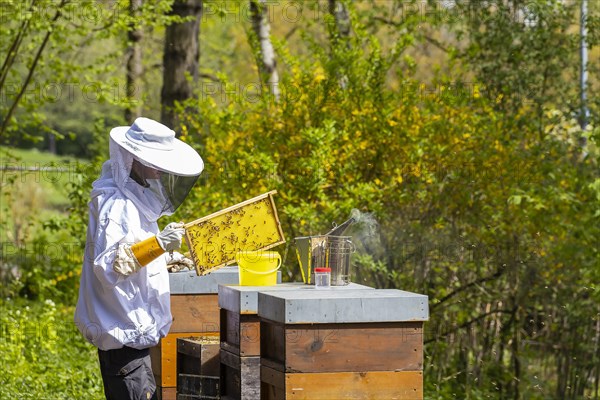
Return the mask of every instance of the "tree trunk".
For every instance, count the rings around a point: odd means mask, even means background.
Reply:
[[[568,378],[570,371],[571,356],[569,350],[569,344],[567,338],[566,339],[562,333],[556,342],[561,344],[560,345],[556,358],[557,362],[556,375],[557,375],[556,398],[566,398],[567,394]],[[569,328],[569,324],[568,317],[564,317],[562,320],[562,332],[567,332]]]
[[[348,40],[351,29],[351,24],[348,11],[345,5],[339,0],[328,0],[329,12],[334,18],[335,24],[335,30],[332,30],[331,40],[334,47],[340,43],[340,41],[345,44],[346,48],[350,48],[350,44]],[[346,89],[348,83],[348,79],[346,75],[342,73],[338,73],[339,84],[342,89]]]
[[[280,96],[278,73],[276,67],[276,61],[275,52],[270,37],[270,26],[268,18],[268,12],[266,0],[251,0],[250,5],[252,25],[255,34],[259,42],[261,58],[258,67],[261,80],[261,84],[266,84],[277,102]]]
[[[49,133],[48,136],[48,151],[52,154],[57,154],[56,137],[53,133]]]
[[[163,66],[163,85],[161,93],[161,122],[170,127],[175,128],[180,124],[174,109],[176,104],[192,97],[193,93],[193,83],[198,81],[199,57],[199,38],[202,9],[202,0],[175,0],[171,14],[182,18],[193,17],[193,19],[178,23],[174,23],[166,27]]]
[[[144,0],[130,0],[129,11],[133,21],[130,25],[128,31],[127,65],[126,78],[126,87],[127,105],[125,111],[125,119],[130,125],[137,117],[141,116],[141,92],[139,84],[139,79],[142,73],[142,59],[141,44],[143,33],[141,27],[135,24]]]
[[[513,371],[513,385],[514,383],[513,398],[516,400],[520,399],[520,390],[521,370],[520,351],[519,346],[520,338],[519,331],[520,327],[519,322],[520,322],[517,316],[518,310],[519,309],[515,310],[516,321],[515,325],[513,329],[513,335],[511,343],[511,351]]]
[[[329,12],[334,18],[338,33],[340,38],[346,38],[350,35],[351,25],[349,15],[347,10],[345,6],[341,1],[337,0],[329,0]]]

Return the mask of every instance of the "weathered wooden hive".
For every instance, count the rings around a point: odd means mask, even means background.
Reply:
[[[427,296],[396,290],[384,290],[311,290],[267,291],[258,293],[258,313],[260,328],[261,399],[397,399],[423,399],[423,322],[429,319]]]
[[[218,341],[220,329],[220,322],[218,300],[218,284],[237,284],[239,280],[238,267],[224,267],[208,275],[198,277],[195,271],[178,272],[169,274],[171,294],[170,299],[173,322],[168,335],[160,341],[159,345],[150,349],[150,355],[160,400],[175,400],[177,391],[177,339],[187,337],[214,336]]]
[[[260,367],[261,346],[260,325],[258,314],[258,292],[306,290],[315,291],[314,286],[306,285],[302,283],[285,283],[274,286],[219,286],[219,304],[221,311],[221,392],[222,399],[233,399],[252,400],[261,398]],[[353,283],[347,286],[336,287],[331,290],[374,289]]]

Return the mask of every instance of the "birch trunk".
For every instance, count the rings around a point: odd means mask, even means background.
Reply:
[[[202,0],[177,0],[173,5],[171,14],[184,18],[192,16],[194,19],[179,23],[173,23],[166,28],[163,64],[163,86],[161,92],[161,122],[172,128],[176,128],[180,124],[173,108],[176,104],[192,97],[193,93],[193,84],[198,81],[199,58],[200,54],[199,47],[199,38],[202,9]]]
[[[278,86],[279,80],[277,69],[275,53],[270,37],[270,24],[268,18],[268,12],[266,0],[250,0],[251,17],[253,30],[259,42],[261,58],[258,67],[261,80],[261,84],[266,84],[277,102],[280,96],[280,91]]]
[[[126,53],[127,54],[126,87],[127,105],[125,111],[125,119],[130,125],[137,117],[141,116],[141,109],[139,79],[142,73],[142,60],[141,43],[143,35],[141,27],[135,24],[144,0],[130,0],[129,8],[131,19],[135,22],[130,23],[128,31],[128,47]]]
[[[341,38],[347,38],[350,34],[351,27],[349,15],[346,7],[341,1],[337,0],[329,0],[329,12],[334,18],[339,36]]]
[[[328,0],[329,12],[334,18],[336,30],[336,33],[332,35],[331,39],[333,46],[337,45],[340,41],[345,42],[346,48],[350,47],[348,40],[351,29],[350,17],[346,7],[340,0]],[[346,89],[349,80],[345,74],[339,73],[339,84],[342,89]]]

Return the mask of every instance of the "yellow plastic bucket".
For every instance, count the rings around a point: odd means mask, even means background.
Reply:
[[[277,284],[277,272],[281,265],[281,257],[278,252],[270,251],[245,251],[236,253],[235,259],[239,267],[239,284],[243,286],[271,286]]]

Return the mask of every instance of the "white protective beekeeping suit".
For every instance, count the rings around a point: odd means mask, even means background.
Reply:
[[[173,245],[168,243],[168,234],[174,230],[170,226],[159,232],[157,221],[161,216],[172,214],[186,197],[203,169],[203,163],[196,151],[176,138],[174,132],[162,124],[145,118],[138,118],[131,127],[115,127],[110,134],[110,160],[103,164],[101,177],[94,182],[89,205],[89,220],[85,253],[75,317],[76,325],[87,340],[102,350],[118,349],[124,345],[139,349],[153,346],[168,333],[171,323],[169,282],[166,262]],[[141,170],[153,171],[150,177],[134,172]]]

